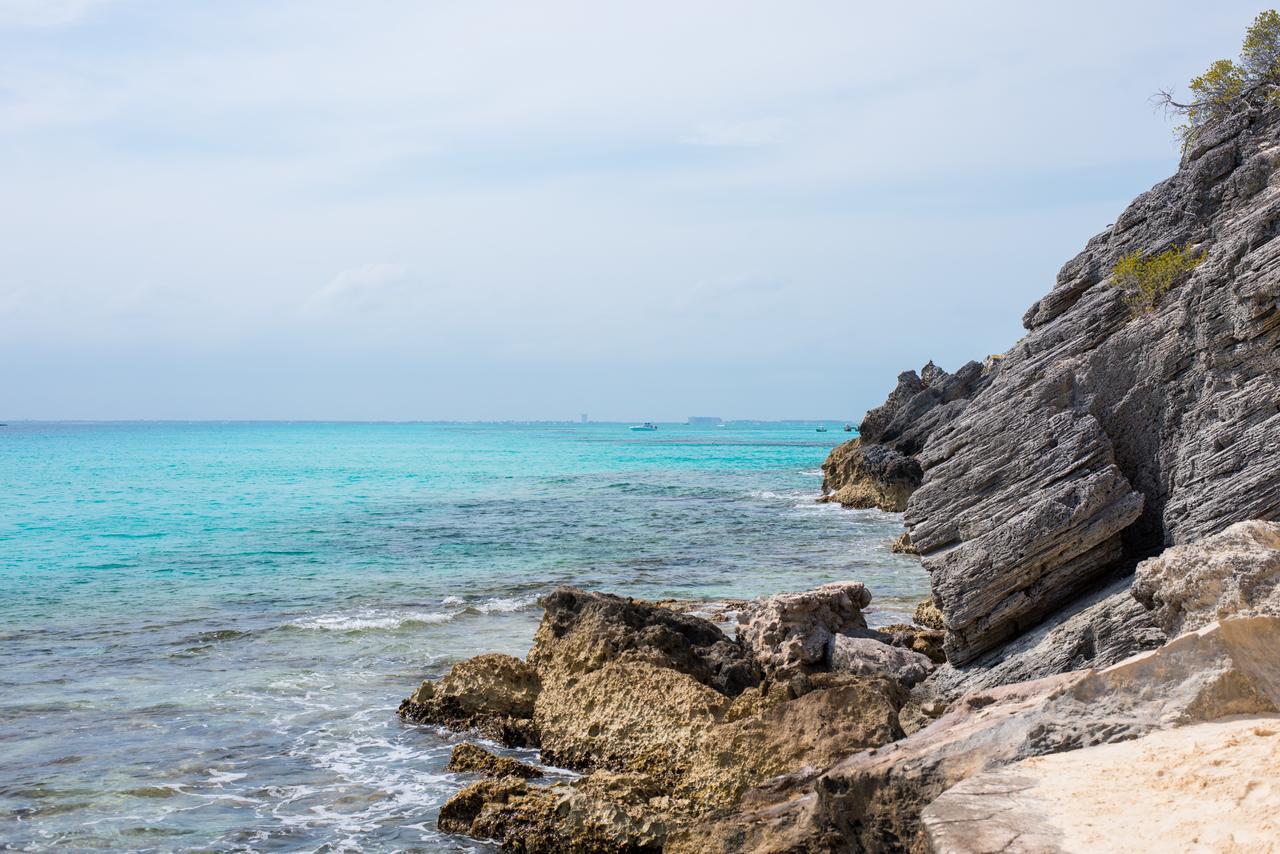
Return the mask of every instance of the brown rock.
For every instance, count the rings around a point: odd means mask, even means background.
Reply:
[[[945,625],[942,614],[934,603],[932,599],[927,599],[918,604],[915,610],[913,618],[915,623],[928,628],[939,630],[945,630]]]
[[[537,743],[531,722],[535,700],[542,684],[534,670],[518,659],[503,654],[485,654],[459,663],[439,682],[425,681],[411,697],[402,702],[398,712],[403,717],[414,722],[441,725],[456,730],[475,730],[508,746],[531,746]]]
[[[832,687],[821,687],[737,721],[718,726],[707,733],[698,750],[691,757],[676,790],[703,811],[728,807],[735,803],[742,792],[774,776],[807,766],[825,767],[856,750],[881,746],[901,736],[897,715],[900,692],[883,678],[855,677],[835,677],[826,682]]]
[[[595,670],[547,680],[534,714],[545,761],[576,769],[604,768],[619,771],[642,771],[668,778],[683,764],[731,704],[732,699],[702,684],[687,674],[644,661],[623,658]]]
[[[1182,636],[1157,651],[1141,654],[1104,670],[1069,673],[968,694],[950,706],[940,718],[909,737],[876,750],[854,754],[823,771],[799,772],[746,793],[734,813],[701,821],[677,832],[667,850],[761,851],[828,850],[908,851],[916,841],[921,810],[947,788],[976,774],[1023,758],[1135,738],[1156,730],[1238,714],[1273,713],[1277,708],[1267,695],[1273,687],[1280,689],[1280,665],[1266,651],[1280,648],[1280,618],[1254,617],[1231,620]]]
[[[469,773],[479,773],[487,777],[497,778],[511,776],[527,779],[542,777],[543,773],[540,769],[511,758],[498,756],[474,744],[462,743],[453,748],[447,768],[451,771]]]

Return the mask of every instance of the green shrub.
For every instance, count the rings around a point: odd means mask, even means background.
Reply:
[[[1126,298],[1135,309],[1141,311],[1150,311],[1156,306],[1162,296],[1185,279],[1187,274],[1205,259],[1207,252],[1194,253],[1186,246],[1176,246],[1151,257],[1138,251],[1124,256],[1112,268],[1112,285],[1126,290]]]
[[[1238,62],[1226,59],[1217,60],[1202,74],[1194,78],[1188,86],[1193,97],[1189,103],[1178,103],[1168,91],[1159,93],[1157,100],[1169,111],[1187,117],[1187,123],[1179,128],[1184,147],[1193,143],[1199,130],[1207,124],[1229,115],[1245,102],[1255,97],[1273,101],[1280,100],[1280,14],[1272,9],[1259,14],[1246,32]]]

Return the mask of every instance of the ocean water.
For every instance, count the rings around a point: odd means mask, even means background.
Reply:
[[[736,425],[723,429],[666,425],[655,433],[631,433],[624,425],[198,424],[9,424],[0,433],[0,848],[23,850],[488,850],[434,829],[439,804],[471,779],[443,769],[457,735],[399,721],[395,707],[423,678],[438,676],[459,659],[490,650],[524,655],[538,621],[537,596],[562,583],[650,598],[746,597],[844,579],[864,580],[874,593],[872,624],[897,621],[927,592],[927,579],[915,560],[890,554],[888,543],[900,530],[897,516],[815,504],[822,459],[844,433],[816,433],[812,425]]]

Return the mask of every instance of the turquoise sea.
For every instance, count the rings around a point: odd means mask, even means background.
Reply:
[[[726,428],[663,425],[656,433],[632,433],[623,425],[290,424],[286,423],[18,423],[0,428],[0,846],[18,850],[486,850],[435,830],[437,807],[469,779],[443,770],[457,736],[399,721],[395,706],[424,677],[439,675],[460,658],[492,650],[524,655],[539,617],[535,598],[561,583],[651,598],[745,597],[843,579],[863,579],[875,594],[871,621],[892,623],[927,593],[927,579],[915,560],[890,554],[887,542],[901,530],[896,516],[816,504],[822,459],[845,433],[816,433],[813,424],[732,425]]]

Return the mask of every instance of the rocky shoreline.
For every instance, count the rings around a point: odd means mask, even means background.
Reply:
[[[892,549],[920,556],[933,593],[911,623],[871,630],[862,614],[873,594],[856,581],[733,604],[734,635],[684,608],[562,587],[543,599],[544,619],[526,659],[489,655],[462,662],[440,681],[424,683],[399,709],[406,720],[478,733],[502,745],[538,747],[544,761],[581,772],[574,781],[540,785],[527,772],[469,747],[460,761],[480,776],[441,810],[440,828],[524,852],[1093,851],[1178,850],[1195,838],[1196,799],[1237,800],[1236,826],[1204,826],[1202,839],[1230,850],[1277,850],[1280,667],[1280,240],[1280,106],[1259,101],[1198,132],[1175,175],[1141,196],[1059,272],[1054,288],[1023,316],[1027,335],[1008,352],[947,372],[932,364],[903,374],[885,403],[867,413],[856,439],[835,449],[824,465],[823,500],[902,513],[906,532]],[[1152,255],[1189,246],[1198,260],[1169,290],[1138,309],[1112,274],[1120,259]],[[1143,803],[1181,819],[1133,838],[1120,789],[1109,799],[1088,791],[1087,776],[1123,781],[1125,760],[1143,765]],[[1069,806],[1091,796],[1086,829]],[[1232,778],[1213,771],[1215,761],[1243,769]],[[1158,767],[1161,753],[1177,758],[1177,770]]]

